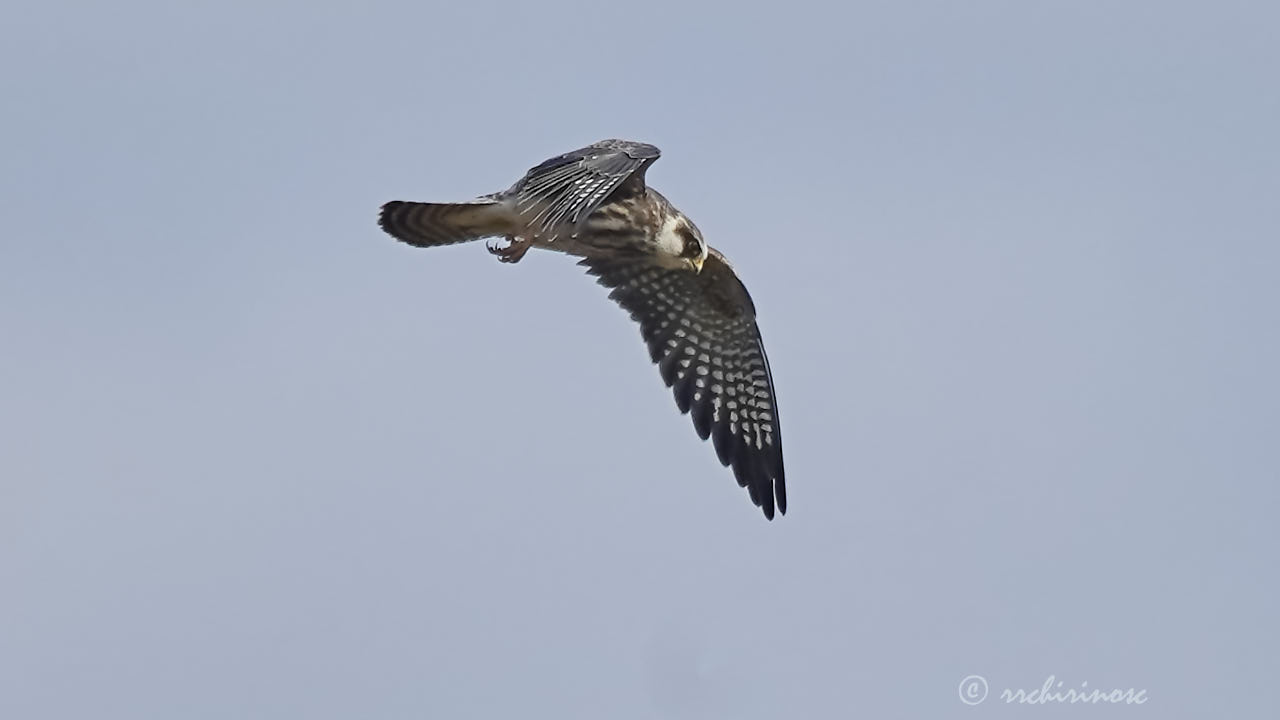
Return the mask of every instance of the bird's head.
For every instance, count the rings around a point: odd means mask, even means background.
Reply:
[[[681,213],[677,213],[664,224],[661,244],[686,267],[700,273],[708,254],[708,247],[696,225]]]

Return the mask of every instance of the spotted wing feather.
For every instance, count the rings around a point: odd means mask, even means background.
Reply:
[[[589,215],[613,194],[644,191],[644,172],[661,154],[654,145],[622,140],[605,140],[584,148],[552,158],[531,169],[507,194],[514,196],[516,211],[523,215],[534,232],[548,240],[554,240],[568,225],[574,233]]]
[[[773,381],[755,317],[754,305],[740,280],[718,252],[711,251],[700,273],[661,267],[641,256],[587,258],[580,262],[602,285],[612,288],[610,296],[638,322],[651,356],[682,412],[690,414],[699,437],[712,441],[721,464],[732,467],[737,480],[770,520],[776,511],[786,514],[786,498],[781,440]]]

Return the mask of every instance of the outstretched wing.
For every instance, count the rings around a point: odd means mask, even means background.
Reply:
[[[752,500],[772,520],[775,511],[786,514],[786,498],[781,440],[773,381],[748,292],[720,253],[711,249],[701,271],[662,268],[642,255],[586,258],[580,262],[603,285],[614,289],[609,295],[640,324],[642,336],[667,385],[672,387],[680,412],[690,414],[701,439],[711,438],[722,465],[731,466],[739,485],[748,488]]]
[[[516,210],[527,218],[527,225],[546,240],[553,241],[565,224],[576,227],[614,192],[632,193],[644,191],[644,172],[660,155],[659,149],[652,145],[622,140],[604,140],[584,148],[552,158],[531,169],[506,195],[514,197]]]

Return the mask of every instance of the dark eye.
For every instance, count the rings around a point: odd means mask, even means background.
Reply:
[[[701,255],[701,249],[700,244],[697,239],[689,228],[682,226],[675,231],[682,237],[683,245],[682,256],[693,258]]]

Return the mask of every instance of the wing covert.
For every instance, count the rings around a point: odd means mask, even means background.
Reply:
[[[552,241],[557,237],[563,225],[573,225],[575,232],[582,222],[609,197],[617,192],[644,191],[644,172],[660,155],[659,149],[653,145],[623,140],[606,140],[547,160],[532,169],[507,193],[514,196],[517,211],[527,217],[529,225],[539,234]]]

